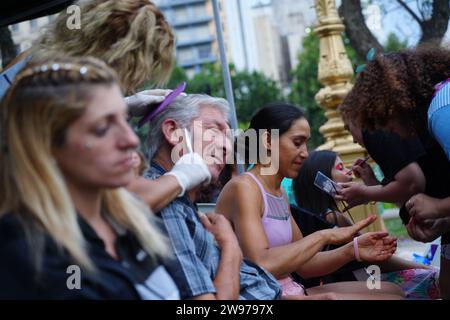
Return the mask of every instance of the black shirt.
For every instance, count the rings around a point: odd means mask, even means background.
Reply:
[[[17,215],[8,214],[0,219],[0,299],[154,299],[177,298],[178,290],[160,262],[145,253],[135,237],[125,230],[118,230],[118,236],[116,240],[116,249],[122,261],[115,260],[107,253],[103,242],[92,228],[80,217],[78,221],[83,234],[88,244],[88,255],[98,271],[92,274],[80,268],[80,289],[75,288],[69,289],[68,283],[74,272],[69,267],[76,264],[66,252],[57,246],[50,236],[38,231],[31,232],[33,246],[30,247],[27,235],[22,222]],[[42,259],[38,265],[33,257],[33,249],[40,245],[43,249]]]
[[[425,130],[420,135],[407,139],[403,139],[395,133],[378,130],[379,131],[369,132],[365,130],[363,133],[363,140],[367,151],[375,162],[379,165],[385,177],[381,184],[387,184],[392,181],[397,173],[404,167],[413,162],[417,162],[423,173],[426,179],[425,194],[437,198],[444,198],[450,196],[450,163],[446,157],[445,153],[435,139]],[[409,215],[403,206],[400,210],[400,215],[406,225]],[[444,244],[449,242],[449,235],[442,238]]]
[[[405,167],[410,164],[417,161],[426,154],[426,152],[419,138],[403,139],[398,135],[394,133],[379,130],[372,132],[365,130],[363,132],[363,141],[367,151],[371,157],[379,166],[383,173],[384,177],[382,184],[385,185],[394,180],[395,175]]]

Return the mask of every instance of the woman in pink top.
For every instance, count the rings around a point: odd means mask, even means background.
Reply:
[[[216,211],[225,215],[232,223],[245,256],[269,271],[278,279],[283,288],[283,294],[288,297],[310,295],[333,292],[341,299],[398,299],[404,296],[400,288],[393,284],[382,282],[379,290],[370,290],[364,282],[346,282],[334,283],[312,288],[305,289],[291,278],[290,274],[296,272],[304,278],[321,276],[331,273],[355,259],[370,262],[384,261],[392,256],[396,248],[396,239],[383,232],[371,232],[355,237],[359,231],[373,222],[377,217],[372,216],[349,227],[336,229],[321,230],[304,238],[291,215],[286,195],[281,187],[281,182],[284,177],[295,178],[303,161],[307,158],[308,153],[306,144],[310,136],[310,127],[301,109],[291,105],[280,103],[269,105],[260,109],[252,119],[249,129],[246,133],[247,138],[253,134],[257,135],[256,145],[246,145],[246,163],[254,163],[253,168],[248,172],[231,180],[224,188],[217,203]],[[322,248],[329,244],[344,244],[336,250],[321,252]],[[238,153],[242,148],[241,139],[238,139]],[[244,142],[253,141],[246,138]]]

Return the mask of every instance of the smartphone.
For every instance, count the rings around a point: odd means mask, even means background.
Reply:
[[[315,178],[314,183],[314,185],[323,191],[334,198],[337,194],[337,191],[341,189],[339,185],[329,178],[324,174],[322,172],[318,171]]]
[[[177,86],[172,92],[168,94],[162,102],[154,109],[149,111],[138,123],[138,128],[142,127],[145,123],[150,121],[158,114],[167,106],[178,96],[185,90],[186,86],[186,82],[183,82]]]

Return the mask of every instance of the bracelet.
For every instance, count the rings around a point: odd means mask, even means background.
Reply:
[[[359,254],[358,241],[358,237],[356,237],[353,239],[354,255],[356,260],[360,262],[362,261]]]

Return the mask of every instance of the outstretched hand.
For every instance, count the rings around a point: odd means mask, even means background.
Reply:
[[[351,226],[331,229],[325,230],[330,233],[328,244],[333,244],[338,245],[347,243],[353,240],[353,239],[358,233],[360,231],[371,224],[377,219],[377,215],[372,215],[360,221]]]
[[[389,236],[388,232],[368,232],[358,237],[357,240],[359,251],[360,259],[367,262],[381,262],[386,260],[390,258],[395,253],[397,246],[397,238]]]

